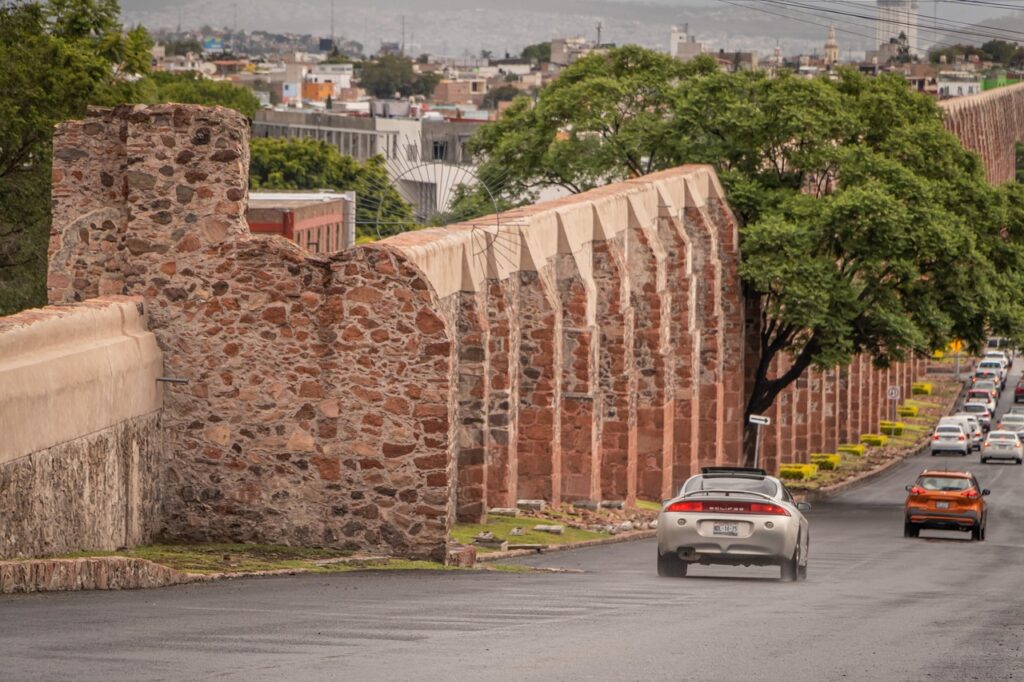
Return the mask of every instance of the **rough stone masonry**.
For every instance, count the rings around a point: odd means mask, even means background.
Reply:
[[[381,550],[409,556],[442,557],[454,519],[481,519],[489,507],[512,506],[519,497],[553,501],[661,499],[702,465],[738,463],[740,457],[746,356],[753,327],[745,318],[740,289],[737,227],[711,168],[687,166],[463,225],[411,233],[321,258],[279,237],[256,237],[245,224],[249,123],[234,111],[181,104],[92,110],[85,119],[59,125],[54,139],[54,214],[48,286],[51,304],[71,304],[116,294],[140,297],[163,356],[164,374],[190,382],[165,390],[161,418],[165,455],[158,471],[162,534],[189,539],[246,540]],[[919,372],[917,361],[880,371],[861,358],[851,368],[811,372],[779,397],[765,441],[766,465],[800,460],[872,430],[885,414],[887,386],[908,388]]]

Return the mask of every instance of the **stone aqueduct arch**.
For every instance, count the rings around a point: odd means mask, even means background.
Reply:
[[[755,331],[745,318],[738,277],[738,233],[719,182],[709,166],[687,166],[510,212],[496,228],[487,221],[411,233],[328,256],[316,256],[281,238],[253,236],[245,223],[249,123],[231,110],[183,105],[99,109],[58,127],[54,143],[53,224],[48,287],[51,304],[67,304],[121,294],[140,296],[163,355],[164,374],[189,379],[189,385],[165,390],[161,420],[166,448],[157,482],[162,533],[183,538],[253,540],[380,550],[411,556],[442,556],[454,519],[481,519],[488,508],[513,505],[522,497],[543,497],[553,503],[664,497],[701,466],[738,463],[741,450],[747,340]],[[772,408],[773,424],[763,433],[764,464],[771,468],[870,432],[885,415],[884,387],[899,384],[906,394],[923,369],[917,359],[882,372],[860,357],[848,369],[814,372],[786,390]],[[1009,178],[1011,141],[1021,138],[1024,85],[947,105],[949,128],[981,153],[992,181]]]

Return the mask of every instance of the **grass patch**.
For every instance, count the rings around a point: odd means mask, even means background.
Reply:
[[[238,543],[196,543],[192,544],[161,544],[141,546],[125,551],[86,551],[64,554],[51,558],[82,558],[108,556],[121,556],[144,559],[184,572],[205,574],[212,573],[241,573],[280,570],[300,570],[318,573],[331,573],[361,570],[456,570],[434,562],[399,559],[354,559],[349,563],[318,564],[317,561],[344,558],[351,554],[341,550]]]
[[[636,499],[635,506],[637,509],[660,512],[662,508],[662,503],[655,501],[644,500]]]
[[[562,535],[533,531],[534,525],[551,525],[558,522],[548,520],[526,517],[511,517],[491,516],[486,524],[472,524],[458,523],[452,528],[451,535],[452,539],[463,544],[472,544],[473,538],[481,532],[490,531],[498,538],[509,541],[510,544],[564,544],[608,537],[606,533],[571,528],[566,525]],[[512,536],[508,533],[515,527],[522,527],[525,533],[519,536]],[[477,553],[487,553],[495,550],[478,546]]]

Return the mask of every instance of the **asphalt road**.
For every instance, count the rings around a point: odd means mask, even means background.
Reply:
[[[392,572],[254,579],[144,591],[19,595],[0,598],[0,679],[5,680],[590,680],[1024,680],[1024,466],[980,464],[976,454],[966,459],[917,457],[811,511],[812,543],[808,581],[780,583],[777,568],[696,567],[685,579],[657,578],[653,540],[533,557],[522,563],[585,570],[581,573]],[[991,489],[988,540],[974,544],[965,533],[925,531],[920,539],[902,538],[903,487],[924,467],[943,464],[975,470],[982,484]]]

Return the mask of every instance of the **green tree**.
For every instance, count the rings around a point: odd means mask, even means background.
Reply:
[[[671,120],[678,96],[677,83],[686,77],[718,68],[710,58],[700,58],[684,63],[665,55],[631,45],[603,55],[595,53],[577,61],[541,92],[536,106],[527,98],[516,99],[498,121],[482,127],[470,141],[470,151],[479,157],[483,176],[503,179],[495,191],[515,202],[539,189],[553,186],[577,193],[608,182],[626,179],[675,164],[676,135]]]
[[[251,118],[260,107],[259,101],[249,89],[226,81],[213,81],[193,72],[183,73],[156,72],[149,78],[155,86],[155,92],[150,102],[169,102],[210,105],[219,105],[238,110]]]
[[[404,89],[411,87],[416,77],[411,60],[397,55],[384,55],[373,61],[364,62],[359,73],[359,82],[364,89],[373,96],[379,98],[390,98]]]
[[[507,85],[492,89],[485,95],[482,101],[483,108],[488,109],[497,109],[499,102],[513,101],[516,97],[523,95],[521,90],[513,86]]]
[[[1010,64],[1017,55],[1021,48],[1018,44],[995,39],[981,44],[981,50],[991,61],[1006,65]]]
[[[547,63],[551,61],[551,42],[543,42],[526,46],[522,51],[520,55],[522,59],[533,60],[542,63]]]
[[[50,219],[50,174],[53,126],[62,120],[82,116],[88,104],[108,104],[120,101],[134,101],[140,91],[136,77],[148,72],[150,42],[144,29],[123,30],[117,20],[119,9],[115,0],[53,0],[47,3],[37,2],[10,4],[0,7],[0,193],[0,314],[9,314],[26,307],[45,305],[46,251]]]
[[[202,54],[203,50],[202,46],[196,38],[186,38],[178,40],[170,40],[164,43],[165,55],[169,57],[174,56],[183,56],[189,53],[198,54]]]
[[[360,85],[376,98],[392,98],[397,94],[403,97],[414,95],[430,96],[441,79],[440,75],[431,72],[419,74],[415,72],[413,60],[405,57],[396,55],[384,55],[375,60],[362,63],[358,75]]]
[[[760,338],[747,414],[760,413],[812,365],[829,368],[865,353],[880,366],[941,347],[955,336],[979,350],[988,332],[1024,339],[1024,259],[1021,255],[1024,199],[1019,189],[993,188],[986,183],[980,160],[944,128],[940,109],[928,98],[910,91],[901,75],[869,78],[844,69],[837,80],[807,80],[784,74],[771,78],[763,72],[724,73],[702,59],[686,67],[639,48],[629,47],[581,59],[541,92],[535,107],[525,100],[515,102],[502,119],[480,129],[470,145],[482,162],[483,171],[501,179],[501,198],[515,203],[544,187],[557,186],[575,193],[608,182],[686,163],[708,163],[716,168],[741,227],[742,275],[749,310],[758,311]],[[783,355],[792,360],[781,373],[774,368]],[[752,455],[753,432],[748,429],[745,445]]]
[[[362,164],[350,156],[342,156],[336,148],[319,141],[307,139],[254,138],[251,143],[250,185],[252,189],[317,190],[355,191],[357,195],[357,231],[360,236],[388,236],[414,228],[411,206],[406,203],[390,183],[382,157],[374,157]]]

